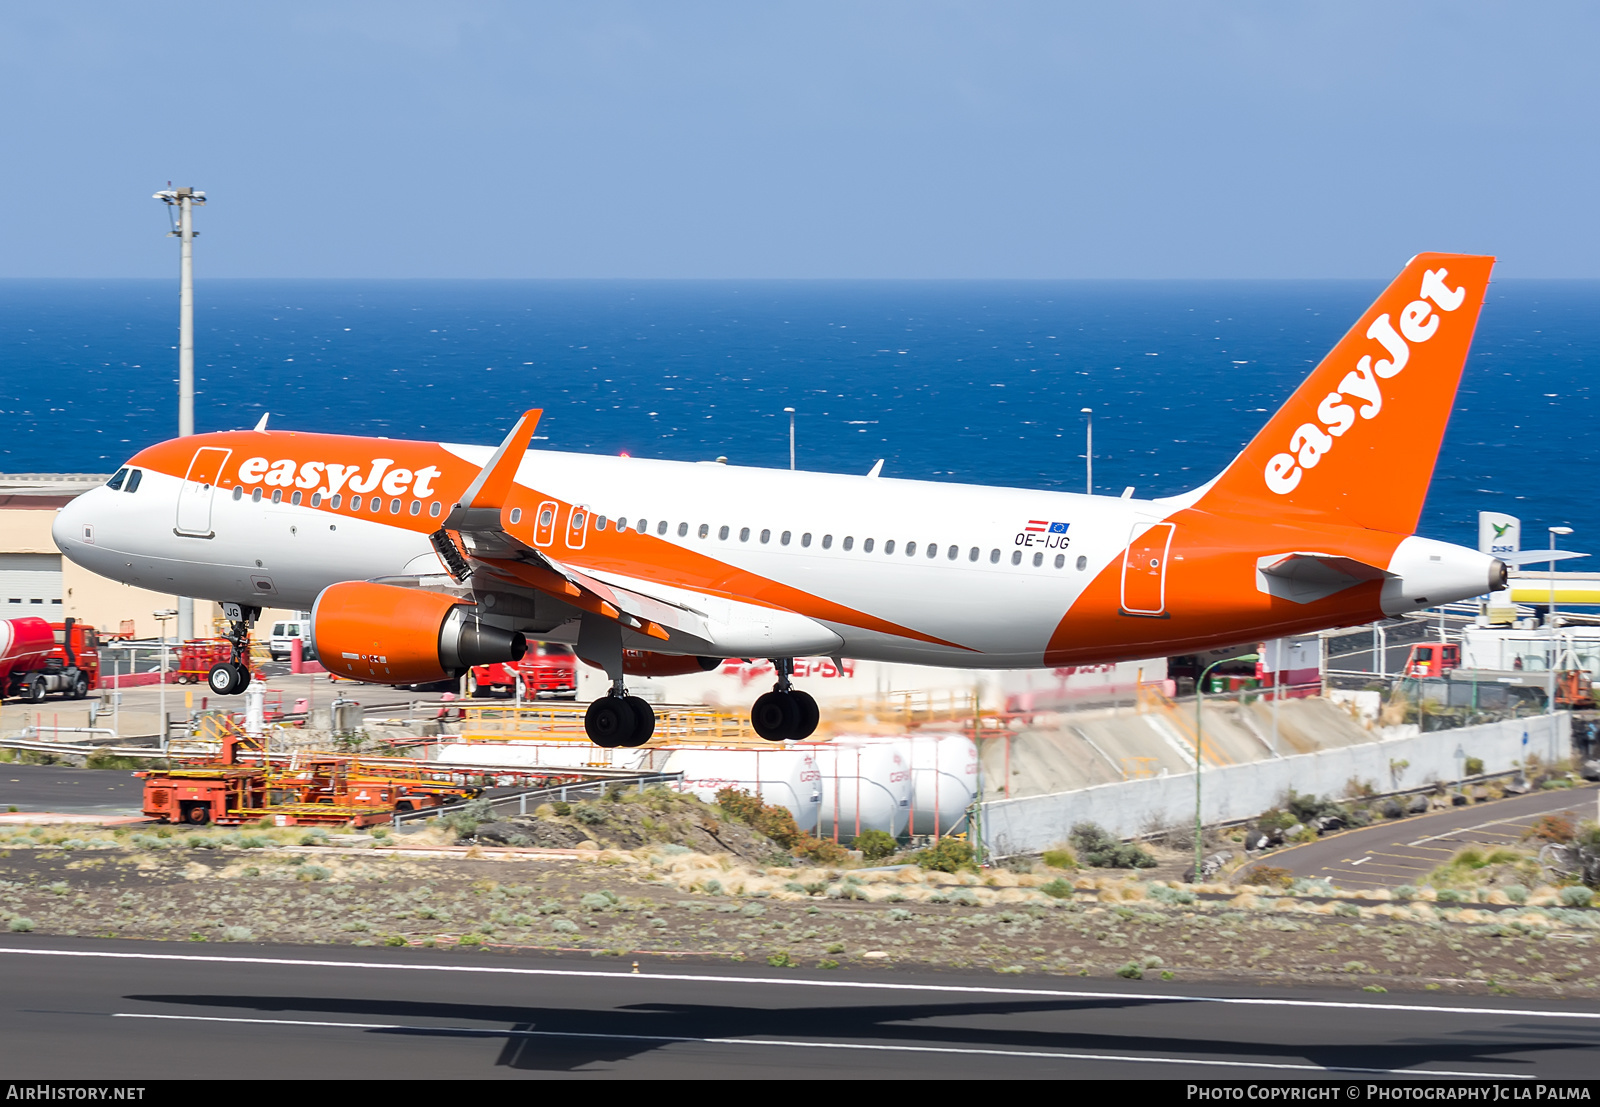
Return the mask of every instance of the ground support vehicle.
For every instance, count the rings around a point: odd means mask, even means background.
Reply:
[[[577,694],[577,659],[571,647],[557,643],[536,642],[531,644],[520,660],[472,667],[467,676],[466,694],[478,698],[498,695],[510,698],[516,696],[516,680],[521,679],[523,699],[546,697],[574,699]]]
[[[186,640],[179,648],[178,664],[172,679],[177,684],[191,684],[204,682],[209,672],[214,666],[227,662],[231,657],[231,648],[227,639],[219,636]]]
[[[42,702],[50,693],[81,700],[99,686],[98,636],[94,629],[69,618],[60,623],[51,623],[36,617],[0,620],[0,696],[21,698],[32,703]]]

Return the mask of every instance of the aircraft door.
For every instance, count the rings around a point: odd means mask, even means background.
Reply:
[[[574,505],[569,510],[565,536],[565,547],[572,550],[582,549],[585,545],[589,519],[589,512],[586,507],[579,505]]]
[[[553,501],[545,501],[538,506],[535,524],[534,545],[541,548],[550,546],[554,540],[555,525],[559,512],[559,505]]]
[[[1165,580],[1169,551],[1176,524],[1164,521],[1142,529],[1142,524],[1134,528],[1125,555],[1122,576],[1122,609],[1125,614],[1162,617],[1165,613]]]
[[[229,449],[207,447],[196,451],[179,491],[177,506],[175,533],[181,536],[210,538],[214,535],[211,526],[211,513],[215,486],[231,453]]]

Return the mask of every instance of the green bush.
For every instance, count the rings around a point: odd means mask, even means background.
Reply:
[[[861,852],[866,860],[873,861],[880,860],[892,856],[898,849],[898,843],[893,836],[883,830],[871,829],[863,832],[855,838],[853,845],[855,849]]]
[[[1069,841],[1081,862],[1092,867],[1141,869],[1154,867],[1157,863],[1153,856],[1137,845],[1123,842],[1113,837],[1097,824],[1090,822],[1074,824],[1069,835]]]
[[[1478,776],[1484,773],[1485,767],[1483,759],[1475,757],[1466,757],[1464,767],[1465,774],[1469,776]]]
[[[953,873],[965,870],[976,871],[972,846],[966,841],[951,836],[940,839],[935,845],[915,855],[916,863],[925,870]]]
[[[1591,890],[1578,884],[1561,889],[1560,898],[1563,905],[1570,907],[1589,907],[1592,901],[1592,895]]]
[[[1123,978],[1135,980],[1142,979],[1143,975],[1143,966],[1139,963],[1135,961],[1131,961],[1116,970],[1116,975]]]
[[[1071,850],[1063,848],[1044,851],[1041,859],[1045,865],[1054,868],[1068,870],[1076,870],[1079,866]]]
[[[1041,892],[1053,898],[1060,899],[1067,899],[1072,897],[1074,893],[1074,888],[1069,882],[1062,878],[1057,878],[1039,887]]]

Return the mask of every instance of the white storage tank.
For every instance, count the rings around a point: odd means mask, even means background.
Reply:
[[[748,792],[767,804],[784,807],[794,816],[797,827],[803,831],[814,832],[822,799],[818,768],[810,747],[780,746],[770,748],[686,747],[671,749],[658,771],[667,773],[682,772],[685,778],[676,787],[712,804],[717,792],[730,787]]]
[[[964,734],[917,731],[903,739],[908,749],[912,783],[910,833],[921,835],[942,835],[966,831],[969,808],[978,793],[978,753],[976,743]]]
[[[903,738],[882,739],[841,737],[811,746],[821,778],[821,815],[816,835],[848,841],[869,828],[884,831],[898,838],[907,832],[911,801],[911,772],[907,746]]]
[[[441,764],[460,766],[487,766],[541,769],[577,769],[596,766],[649,772],[648,756],[652,751],[645,748],[604,749],[585,742],[514,742],[506,743],[456,742],[438,746],[434,760]]]

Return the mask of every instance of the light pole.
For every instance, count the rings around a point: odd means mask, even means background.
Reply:
[[[1557,627],[1555,573],[1556,535],[1569,535],[1574,531],[1569,526],[1548,527],[1550,548],[1549,575],[1549,607],[1547,613],[1547,625],[1551,638],[1551,649],[1548,673],[1548,683],[1549,689],[1548,708],[1553,720],[1556,709],[1556,669],[1559,662],[1559,643]]]
[[[1082,407],[1080,413],[1086,414],[1086,494],[1093,495],[1092,488],[1093,484],[1092,477],[1092,407]]]
[[[790,470],[794,471],[796,467],[795,428],[795,407],[785,407],[784,411],[789,415],[789,450]]]
[[[189,187],[170,188],[155,193],[152,197],[178,209],[178,221],[168,236],[180,238],[180,299],[179,398],[178,437],[194,435],[193,402],[194,393],[193,346],[193,240],[196,233],[193,228],[192,207],[196,204],[205,205],[205,193]],[[179,639],[186,640],[194,636],[193,615],[193,599],[179,596],[177,612]]]
[[[159,685],[159,704],[158,708],[161,730],[161,749],[165,755],[167,743],[166,687],[167,683],[168,653],[166,625],[167,621],[179,615],[178,610],[165,609],[152,612],[152,617],[161,624],[160,666],[158,675]]]
[[[1196,748],[1195,753],[1196,775],[1195,826],[1195,862],[1193,883],[1198,884],[1203,880],[1203,828],[1201,798],[1203,727],[1203,701],[1205,681],[1212,669],[1226,661],[1259,661],[1259,653],[1247,653],[1231,657],[1219,658],[1205,668],[1196,684]]]

